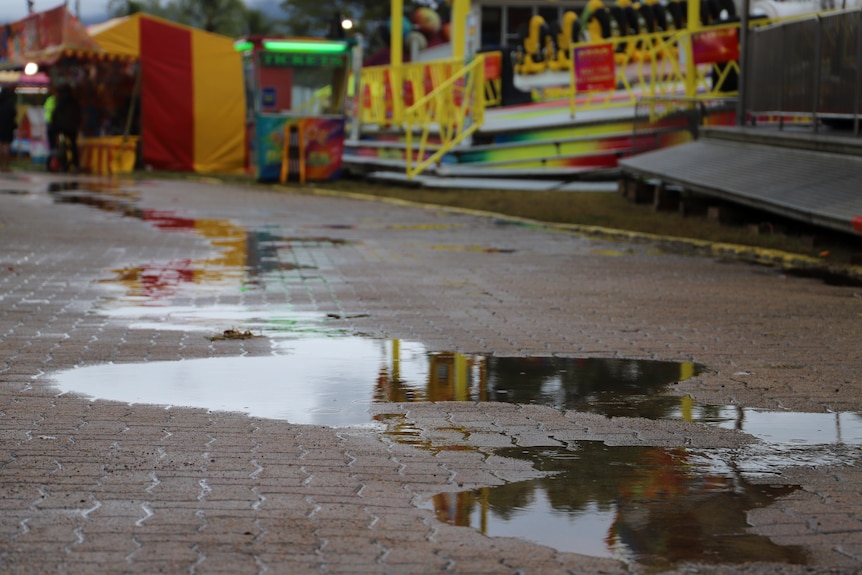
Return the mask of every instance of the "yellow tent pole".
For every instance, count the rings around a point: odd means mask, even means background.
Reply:
[[[470,0],[452,0],[452,10],[451,14],[452,32],[452,45],[453,57],[465,61],[466,55],[467,20],[470,10]]]
[[[687,43],[686,74],[686,96],[692,98],[696,96],[697,92],[697,69],[694,60],[694,51],[693,46],[695,34],[701,26],[700,7],[700,0],[687,0],[687,29],[689,38]]]
[[[390,78],[393,103],[393,115],[392,120],[394,124],[400,124],[403,119],[403,88],[401,78],[401,68],[403,64],[403,0],[391,0],[390,25]]]

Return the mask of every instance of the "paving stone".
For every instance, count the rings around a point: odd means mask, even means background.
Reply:
[[[658,359],[696,362],[706,369],[696,377],[672,385],[673,393],[712,405],[819,412],[862,412],[859,342],[862,332],[860,288],[794,277],[773,269],[653,251],[649,242],[609,242],[536,226],[501,226],[498,219],[418,207],[314,195],[312,189],[281,191],[189,181],[120,182],[135,191],[137,207],[208,221],[207,226],[168,233],[142,218],[123,217],[91,207],[47,202],[49,175],[14,173],[10,181],[31,191],[29,196],[0,194],[0,539],[0,571],[12,573],[406,573],[631,573],[626,562],[562,552],[515,538],[486,537],[473,528],[444,525],[424,503],[433,495],[523,481],[546,475],[530,461],[501,456],[499,449],[577,448],[585,440],[612,446],[739,451],[752,441],[751,436],[692,423],[561,411],[542,406],[470,401],[374,405],[374,413],[402,414],[398,421],[415,433],[403,436],[369,428],[330,428],[200,409],[114,402],[59,393],[53,379],[59,371],[105,363],[182,362],[213,357],[268,356],[278,352],[276,337],[216,342],[206,338],[232,326],[212,323],[205,330],[176,317],[159,325],[141,312],[187,308],[205,315],[229,307],[262,315],[311,313],[310,329],[416,342],[429,351],[490,356]],[[781,486],[789,491],[747,511],[746,524],[778,545],[803,545],[809,564],[797,566],[776,563],[672,565],[677,573],[854,573],[862,569],[862,474],[857,447],[833,447],[831,464],[777,466],[765,477],[735,476],[740,483]],[[275,242],[273,263],[310,266],[272,273],[243,258],[239,274],[227,273],[229,253],[213,238],[226,229],[246,239],[259,230],[295,240]],[[173,269],[179,261],[198,268],[196,281],[185,281]]]

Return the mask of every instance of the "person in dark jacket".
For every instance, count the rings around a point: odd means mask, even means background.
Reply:
[[[61,155],[60,161],[63,168],[76,172],[80,170],[79,155],[77,142],[82,119],[81,108],[69,85],[63,85],[58,88],[56,104],[51,120],[53,128],[58,138],[63,136],[66,149],[71,152],[71,165],[65,165],[66,161],[65,154]]]
[[[11,145],[14,139],[15,133],[17,126],[17,111],[15,90],[14,86],[4,86],[0,92],[0,172],[7,172],[11,170],[10,164],[11,160]]]

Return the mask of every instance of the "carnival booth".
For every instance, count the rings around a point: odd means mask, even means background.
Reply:
[[[127,173],[137,166],[155,169],[203,172],[239,173],[245,168],[245,118],[241,58],[234,50],[232,39],[141,14],[112,20],[87,29],[62,5],[48,11],[31,14],[24,19],[0,28],[0,67],[20,67],[33,62],[48,74],[51,88],[68,85],[81,105],[83,121],[79,145],[82,170],[104,174]]]
[[[325,180],[337,177],[341,170],[345,131],[348,80],[352,63],[352,42],[345,40],[327,40],[307,38],[279,38],[245,37],[235,43],[236,51],[242,54],[246,94],[246,115],[250,167],[259,181]]]
[[[136,65],[132,58],[107,53],[99,48],[86,29],[62,4],[54,9],[31,14],[21,20],[5,26],[0,37],[0,59],[7,68],[35,66],[47,74],[51,90],[67,84],[81,105],[83,122],[79,144],[81,165],[82,170],[100,173],[128,172],[134,169],[138,140],[134,118]],[[45,118],[34,111],[28,115],[31,137],[38,132],[38,123]]]
[[[136,89],[139,95],[142,165],[154,169],[203,172],[236,173],[244,171],[246,160],[244,97],[241,58],[234,48],[233,39],[139,13],[131,16],[114,19],[88,29],[93,38],[103,52],[134,59],[140,68]]]
[[[48,147],[43,105],[46,98],[50,81],[47,75],[41,72],[27,74],[20,70],[0,70],[0,89],[14,88],[16,93],[17,117],[18,127],[10,150],[17,156],[29,157],[34,163],[42,164],[47,160]]]

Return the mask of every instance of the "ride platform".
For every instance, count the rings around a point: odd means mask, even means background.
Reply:
[[[682,110],[651,120],[646,109],[639,111],[631,104],[609,108],[577,111],[573,117],[568,99],[487,109],[484,122],[468,143],[450,150],[423,175],[437,178],[486,179],[505,178],[525,181],[539,179],[563,181],[614,177],[618,172],[618,163],[622,158],[692,141],[700,123],[728,123],[733,120],[731,108],[712,108],[708,118],[693,118],[690,110]],[[391,172],[394,180],[403,179],[408,155],[405,133],[380,128],[363,132],[359,140],[346,140],[343,161],[347,171],[367,175],[372,172],[380,178]],[[433,142],[426,150],[426,156],[437,150]],[[587,101],[589,94],[576,100],[576,106]],[[618,99],[631,98],[628,94],[620,93]]]
[[[670,149],[659,150],[620,160],[620,169],[624,177],[654,179],[664,184],[777,214],[788,218],[850,234],[862,235],[862,197],[859,193],[859,175],[862,171],[862,140],[847,130],[820,128],[816,134],[811,128],[739,127],[715,127],[701,130],[699,140]]]

